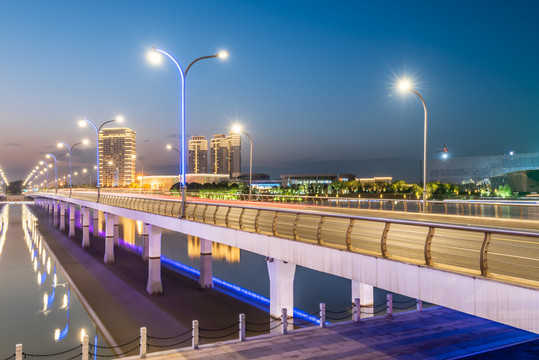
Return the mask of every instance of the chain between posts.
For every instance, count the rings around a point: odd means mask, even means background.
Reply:
[[[79,345],[73,348],[60,352],[48,354],[32,354],[24,352],[22,354],[25,358],[26,356],[33,357],[47,357],[60,355],[65,354],[69,352],[73,351],[77,349],[82,348],[82,344]]]
[[[116,357],[128,354],[129,353],[138,349],[140,346],[138,343],[135,347],[122,353],[118,354],[109,355],[95,354],[90,352],[91,357],[92,356],[103,357],[111,358],[112,357]]]
[[[162,345],[152,344],[148,343],[147,346],[148,348],[152,347],[159,348],[163,348],[175,346],[182,344],[193,339],[193,338],[192,334],[190,337],[179,342],[167,345]],[[191,331],[192,330],[188,331],[191,332]]]
[[[140,336],[128,342],[121,345],[111,346],[112,347],[106,346],[100,346],[90,343],[89,342],[89,346],[100,349],[107,349],[120,348],[128,345],[136,341],[138,341],[140,340]]]

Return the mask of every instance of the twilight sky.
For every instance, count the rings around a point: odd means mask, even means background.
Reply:
[[[274,178],[286,173],[353,173],[359,176],[387,176],[417,182],[423,150],[423,109],[417,97],[411,93],[401,94],[394,86],[399,77],[411,78],[415,88],[425,99],[429,112],[428,157],[435,157],[445,143],[453,157],[539,151],[539,3],[535,1],[275,1],[138,0],[114,1],[0,1],[0,164],[10,181],[24,178],[47,152],[62,153],[55,147],[58,140],[72,144],[88,137],[91,145],[73,150],[73,170],[95,165],[95,133],[89,128],[80,128],[76,121],[83,116],[99,124],[121,114],[127,119],[124,125],[137,131],[137,153],[144,159],[145,173],[174,175],[179,170],[177,154],[164,149],[167,142],[179,148],[179,74],[170,60],[157,67],[147,63],[146,52],[154,46],[167,50],[185,66],[193,59],[227,49],[231,56],[225,61],[213,59],[198,62],[189,72],[187,83],[187,136],[226,133],[234,122],[241,122],[254,141],[254,172],[267,172]],[[243,171],[248,172],[248,139],[243,139]],[[67,158],[59,159],[59,174],[67,173]]]

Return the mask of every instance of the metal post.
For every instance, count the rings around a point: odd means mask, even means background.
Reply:
[[[361,309],[360,298],[355,298],[354,300],[355,310],[354,314],[353,319],[355,322],[359,322],[360,321]]]
[[[288,321],[287,314],[287,310],[286,308],[282,308],[281,311],[281,319],[282,325],[281,330],[281,334],[287,334]]]
[[[417,306],[417,311],[421,312],[422,310],[423,312],[423,305],[422,300],[418,299],[416,300]]]
[[[387,294],[387,316],[392,317],[393,315],[393,295],[391,294]]]
[[[198,320],[193,320],[192,323],[192,348],[194,349],[198,349],[199,345],[199,324]]]
[[[246,325],[245,318],[245,314],[239,314],[239,341],[245,341],[246,331]]]
[[[141,327],[140,330],[140,358],[144,358],[146,357],[147,345],[147,328],[145,327]]]

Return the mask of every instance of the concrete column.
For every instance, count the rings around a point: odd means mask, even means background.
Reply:
[[[200,238],[200,269],[199,284],[201,288],[213,288],[212,267],[212,241]]]
[[[69,237],[71,238],[75,237],[75,217],[76,207],[74,204],[70,203],[69,206]]]
[[[23,345],[21,344],[16,344],[15,359],[18,360],[22,360],[23,356]]]
[[[142,358],[146,358],[147,352],[147,328],[145,327],[141,327],[140,330],[140,352],[139,357]]]
[[[107,264],[114,263],[115,260],[114,255],[114,215],[109,213],[105,213],[105,231],[106,235],[105,242],[105,249],[104,262]]]
[[[83,236],[82,243],[82,247],[85,248],[91,247],[90,246],[89,228],[90,222],[90,212],[88,207],[82,207],[81,205],[81,224]]]
[[[65,216],[67,204],[66,202],[60,201],[60,231],[65,231]]]
[[[54,200],[53,203],[53,212],[55,215],[58,214],[58,204],[56,200]]]
[[[156,226],[152,225],[148,225],[149,239],[149,244],[148,273],[147,292],[151,295],[155,294],[159,294],[163,292],[161,280],[161,239],[162,229]]]
[[[148,228],[149,224],[145,223],[143,225],[143,235],[142,233],[143,238],[143,242],[142,257],[144,261],[148,260],[149,256],[149,239]]]
[[[373,286],[356,281],[352,280],[351,287],[352,291],[351,298],[353,303],[355,298],[361,299],[361,306],[373,306],[374,304]]]
[[[290,317],[293,315],[293,287],[296,264],[287,263],[277,259],[267,258],[267,263],[270,282],[270,315],[275,318],[281,317],[282,309],[286,309]]]
[[[99,210],[95,209],[93,209],[93,236],[96,237],[99,235]]]
[[[58,214],[58,202],[55,200],[52,201],[52,206],[53,214],[52,212],[53,220],[53,226],[56,227],[58,226],[59,219]]]
[[[118,215],[114,215],[114,234],[113,232],[114,240],[114,245],[118,245],[119,241],[119,217]]]

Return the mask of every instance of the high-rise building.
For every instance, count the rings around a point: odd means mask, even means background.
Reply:
[[[231,133],[227,137],[229,144],[229,174],[233,177],[241,173],[241,134]]]
[[[204,136],[192,136],[192,139],[189,140],[189,149],[188,153],[189,157],[189,166],[188,173],[194,174],[203,173],[207,173],[207,161],[208,143]]]
[[[135,181],[135,160],[133,157],[136,152],[136,132],[128,128],[107,128],[100,130],[98,138],[99,154],[99,165],[100,187],[107,187],[127,186]]]
[[[226,135],[222,134],[216,134],[210,141],[210,172],[213,174],[229,174],[229,141]]]

